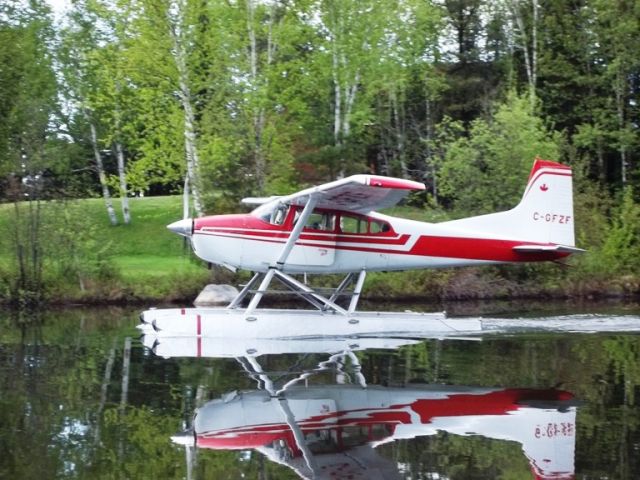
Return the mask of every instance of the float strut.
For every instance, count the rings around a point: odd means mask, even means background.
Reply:
[[[233,309],[237,308],[242,301],[247,295],[263,274],[257,272],[248,283],[244,287],[239,293],[226,308],[229,309]]]
[[[249,317],[257,307],[262,298],[262,297],[267,290],[276,271],[276,268],[269,268],[262,281],[257,292],[254,295],[250,303],[245,312],[246,317]]]

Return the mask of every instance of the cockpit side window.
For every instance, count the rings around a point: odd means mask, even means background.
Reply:
[[[282,225],[284,222],[288,208],[286,205],[279,204],[272,214],[270,219],[270,223],[276,225]]]
[[[328,212],[313,211],[308,218],[305,225],[305,229],[309,229],[323,231],[332,232],[335,228],[336,216],[334,213]],[[293,224],[295,225],[303,210],[297,210],[294,219]]]

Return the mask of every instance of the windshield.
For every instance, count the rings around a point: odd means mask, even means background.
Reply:
[[[266,222],[276,225],[282,225],[286,217],[286,214],[288,210],[288,205],[284,204],[277,200],[266,203],[260,206],[251,212],[252,215],[260,218]]]

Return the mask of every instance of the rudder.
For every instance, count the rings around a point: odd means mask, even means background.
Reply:
[[[519,224],[523,237],[530,241],[570,246],[575,246],[572,178],[572,172],[571,167],[555,162],[536,158],[533,165],[525,191],[519,205],[509,212],[513,215],[513,220]]]

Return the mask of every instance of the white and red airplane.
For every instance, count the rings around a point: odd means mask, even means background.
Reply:
[[[277,395],[265,390],[234,392],[207,403],[196,411],[193,433],[174,437],[174,441],[207,449],[224,450],[242,450],[255,449],[273,461],[291,467],[301,478],[330,479],[337,478],[402,479],[397,462],[378,454],[375,447],[388,442],[445,432],[463,436],[479,436],[518,443],[530,464],[531,478],[542,480],[567,480],[575,478],[574,461],[576,430],[576,404],[569,392],[559,390],[515,389],[489,389],[435,385],[412,385],[402,388],[371,386],[365,388],[355,385],[319,385],[308,387],[295,387],[284,390]]]
[[[257,272],[228,308],[236,309],[250,292],[254,294],[244,315],[250,319],[274,277],[322,311],[331,311],[346,315],[354,313],[367,271],[389,271],[516,262],[553,261],[583,250],[575,247],[571,168],[556,162],[535,159],[521,202],[512,210],[433,224],[384,215],[373,211],[394,206],[411,191],[426,189],[422,183],[402,179],[371,175],[356,175],[280,197],[244,199],[244,203],[261,205],[249,214],[218,215],[178,221],[168,226],[171,231],[189,237],[195,254],[207,262],[224,266],[232,270],[241,269]],[[346,277],[329,299],[290,275],[302,273],[319,274],[346,273]],[[336,300],[354,280],[355,285],[348,308],[339,307]]]

